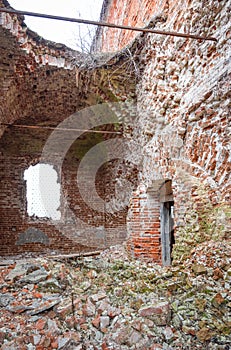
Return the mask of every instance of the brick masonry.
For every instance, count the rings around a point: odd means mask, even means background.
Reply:
[[[111,138],[117,135],[84,133],[66,150],[61,170],[58,166],[57,153],[73,135],[69,131],[58,134],[52,155],[52,161],[49,157],[42,161],[52,164],[57,171],[62,190],[61,195],[61,220],[54,222],[46,218],[29,217],[27,213],[26,186],[24,179],[24,172],[30,165],[34,165],[41,161],[44,147],[53,130],[48,128],[54,128],[71,116],[76,115],[75,128],[85,129],[84,119],[89,111],[80,119],[79,111],[99,103],[116,101],[119,95],[122,100],[130,93],[134,95],[134,85],[130,76],[130,87],[119,84],[117,77],[115,87],[112,78],[109,89],[107,74],[111,75],[111,67],[113,63],[107,62],[105,66],[102,62],[98,69],[91,69],[79,68],[86,66],[86,57],[68,48],[64,45],[47,41],[28,29],[23,22],[24,18],[2,13],[1,18],[0,34],[1,42],[0,80],[1,98],[0,120],[1,124],[1,143],[0,163],[1,170],[0,217],[0,254],[18,254],[26,251],[47,253],[51,251],[58,252],[75,252],[98,249],[123,242],[126,237],[126,207],[112,214],[102,211],[98,212],[86,205],[79,192],[76,180],[79,163],[88,150],[99,143]],[[113,188],[110,184],[115,180],[112,174],[117,164],[112,162],[110,167],[106,165],[98,170],[96,178],[96,189],[100,197],[107,201],[107,197],[113,195]],[[114,128],[113,124],[104,126],[100,130],[113,132]],[[90,199],[92,194],[87,187],[87,173],[85,192]],[[38,126],[42,128],[23,128],[19,125]],[[0,6],[8,6],[7,1],[0,1]],[[120,73],[120,63],[118,59],[117,69]]]
[[[230,22],[231,1],[169,1],[165,0],[149,1],[133,1],[111,0],[104,3],[102,19],[121,24],[140,26],[149,25],[155,28],[215,36],[219,42],[205,42],[153,35],[138,35],[132,32],[107,29],[99,30],[95,47],[103,52],[124,50],[108,60],[106,64],[80,71],[77,67],[77,75],[72,63],[79,60],[79,55],[67,48],[43,41],[39,43],[35,35],[24,28],[21,19],[7,15],[2,20],[1,32],[2,52],[1,80],[2,84],[1,123],[56,126],[67,117],[85,107],[104,102],[124,101],[128,99],[135,99],[137,110],[135,123],[128,133],[138,146],[131,150],[131,157],[136,161],[138,152],[141,159],[137,184],[135,171],[133,175],[135,188],[131,197],[128,213],[124,210],[113,216],[97,216],[95,212],[88,209],[80,199],[75,183],[76,170],[79,160],[77,149],[86,151],[94,144],[90,139],[80,140],[74,149],[70,149],[64,163],[62,181],[63,192],[62,211],[63,220],[57,227],[48,221],[28,218],[26,214],[24,171],[30,164],[34,164],[40,160],[42,148],[51,131],[42,132],[18,129],[2,125],[1,156],[2,189],[0,202],[1,210],[1,254],[13,254],[24,251],[77,251],[106,246],[124,241],[126,237],[124,226],[127,220],[128,230],[128,248],[135,257],[152,260],[158,263],[162,262],[162,244],[160,212],[163,201],[167,201],[168,194],[162,187],[168,179],[171,183],[172,198],[174,202],[174,227],[175,243],[172,253],[174,260],[182,259],[199,242],[211,239],[227,239],[230,231],[230,72]],[[113,195],[114,188],[113,181],[127,174],[118,176],[116,165],[99,171],[96,187],[102,197]],[[19,236],[26,233],[31,227],[45,234],[39,236],[49,246],[42,243],[17,245]],[[94,232],[83,229],[78,238],[74,229],[76,218],[68,214],[67,205],[74,214],[78,213],[88,223],[93,223]],[[106,236],[102,233],[101,227],[108,229]]]
[[[230,98],[231,58],[230,43],[231,31],[230,22],[231,1],[161,1],[127,1],[104,1],[108,4],[101,15],[103,20],[133,26],[147,26],[163,30],[183,32],[217,37],[218,43],[154,35],[138,35],[134,32],[106,29],[99,29],[98,49],[105,51],[116,51],[127,45],[133,45],[138,42],[142,47],[141,53],[133,62],[141,71],[137,88],[137,105],[138,115],[133,135],[142,148],[142,169],[139,174],[140,182],[131,199],[128,217],[128,229],[129,235],[128,246],[133,255],[161,262],[160,209],[161,205],[160,194],[161,183],[171,179],[174,203],[174,225],[175,243],[172,254],[175,259],[183,259],[195,244],[204,240],[229,238],[230,228],[230,126],[230,113],[231,109]],[[156,192],[149,195],[154,186]],[[152,197],[153,204],[149,205]]]

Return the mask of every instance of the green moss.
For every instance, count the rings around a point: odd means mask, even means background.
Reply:
[[[210,240],[219,241],[228,238],[229,227],[228,226],[228,222],[231,216],[231,207],[224,203],[220,203],[215,206],[213,206],[209,198],[207,189],[199,183],[196,190],[197,194],[200,199],[200,202],[192,203],[191,208],[186,215],[186,222],[185,226],[178,228],[177,233],[176,243],[172,252],[173,262],[183,261],[189,257],[192,249],[199,244]]]

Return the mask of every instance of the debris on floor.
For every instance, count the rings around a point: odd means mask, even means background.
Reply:
[[[40,350],[45,349],[80,350],[139,349],[143,350],[200,349],[208,349],[227,350],[231,349],[231,291],[231,251],[229,242],[215,242],[211,241],[202,244],[193,250],[189,259],[180,265],[175,265],[167,268],[129,258],[123,246],[116,246],[104,251],[99,255],[83,257],[48,257],[26,258],[5,260],[3,257],[0,266],[0,343],[2,350]]]

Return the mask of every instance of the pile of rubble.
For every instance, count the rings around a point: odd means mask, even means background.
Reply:
[[[200,245],[192,251],[191,258],[180,265],[165,268],[135,260],[129,259],[123,247],[114,247],[94,257],[68,258],[49,258],[45,257],[21,259],[16,262],[3,260],[0,267],[0,342],[2,350],[34,350],[51,349],[74,350],[139,349],[143,350],[172,349],[231,349],[230,329],[231,325],[231,295],[230,291],[231,279],[231,256],[228,242],[211,242]]]

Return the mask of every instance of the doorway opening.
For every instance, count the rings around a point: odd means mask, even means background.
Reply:
[[[162,263],[165,267],[171,265],[172,258],[171,257],[172,250],[175,242],[174,233],[174,205],[172,188],[172,184],[171,180],[167,180],[161,185],[160,192],[160,204],[161,238],[162,261]]]

